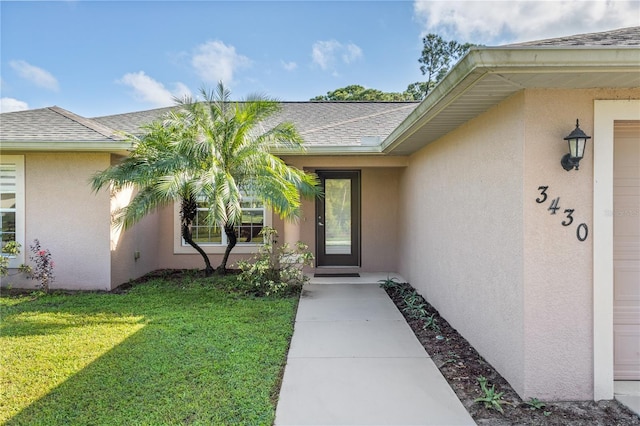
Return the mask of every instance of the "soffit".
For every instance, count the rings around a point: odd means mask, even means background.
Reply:
[[[382,144],[382,152],[393,155],[409,155],[448,133],[521,90],[529,88],[561,89],[616,88],[640,88],[640,48],[562,48],[542,49],[538,48],[483,48],[470,52],[461,62],[425,100]]]

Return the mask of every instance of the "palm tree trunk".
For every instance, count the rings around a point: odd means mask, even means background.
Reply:
[[[233,224],[227,224],[224,226],[224,230],[227,237],[228,242],[222,262],[220,266],[216,269],[216,273],[221,275],[225,275],[227,271],[226,267],[229,256],[231,251],[235,246],[237,242],[237,237],[235,227]]]
[[[208,256],[200,246],[193,241],[190,226],[195,218],[197,211],[197,204],[193,198],[193,197],[182,199],[181,218],[181,230],[182,238],[203,257],[205,264],[205,276],[209,276],[213,274],[214,270],[211,265]]]

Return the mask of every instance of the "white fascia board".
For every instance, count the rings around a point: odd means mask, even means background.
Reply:
[[[288,149],[284,148],[276,149],[272,149],[270,152],[275,155],[301,156],[308,155],[369,155],[382,154],[381,147],[380,145],[366,145],[362,146],[358,145],[306,145],[303,150],[297,149]]]
[[[133,147],[130,142],[90,142],[85,141],[77,142],[52,142],[32,141],[28,142],[20,141],[15,142],[7,141],[3,141],[0,145],[0,150],[7,151],[43,151],[66,152],[107,152],[116,153],[127,152]]]
[[[592,47],[569,46],[565,47],[555,46],[543,47],[473,47],[447,75],[414,110],[380,145],[380,152],[388,153],[398,146],[412,134],[488,74],[545,73],[594,72],[598,71],[619,72],[640,70],[640,48],[633,46],[621,46],[612,49],[610,46]],[[505,84],[514,86],[514,91],[527,87],[517,86],[512,82],[505,80]]]

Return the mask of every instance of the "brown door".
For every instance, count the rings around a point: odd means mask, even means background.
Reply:
[[[616,121],[614,129],[614,210],[613,215],[614,231],[614,379],[619,380],[640,380],[640,121]]]
[[[316,258],[317,266],[360,266],[360,171],[316,171],[322,185],[324,197],[316,201],[316,237],[317,245]]]

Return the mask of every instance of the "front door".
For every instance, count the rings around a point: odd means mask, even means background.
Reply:
[[[316,171],[322,185],[324,197],[316,201],[316,235],[317,247],[316,256],[317,266],[345,266],[356,267],[360,265],[360,171]]]

